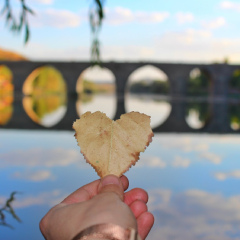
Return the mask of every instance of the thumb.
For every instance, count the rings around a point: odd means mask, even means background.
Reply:
[[[111,192],[117,194],[122,201],[123,201],[124,196],[124,192],[123,187],[121,180],[117,176],[113,175],[108,175],[101,179],[98,189],[98,192],[99,194],[104,193],[109,193]]]

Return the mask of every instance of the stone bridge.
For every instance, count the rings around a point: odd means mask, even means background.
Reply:
[[[235,70],[240,69],[240,65],[216,64],[180,64],[148,62],[107,62],[102,64],[102,66],[112,71],[116,82],[117,108],[114,119],[118,119],[121,114],[126,112],[125,107],[124,93],[128,79],[131,73],[143,66],[150,65],[162,70],[168,77],[170,84],[170,102],[172,106],[171,113],[164,123],[154,129],[155,132],[198,132],[221,133],[239,133],[240,131],[233,131],[230,126],[229,113],[229,101],[228,96],[229,80]],[[72,123],[78,116],[76,112],[74,101],[76,97],[76,84],[80,74],[90,66],[90,62],[35,62],[22,61],[18,62],[0,62],[0,65],[6,65],[13,73],[13,81],[15,93],[14,112],[13,116],[9,123],[2,128],[40,129],[46,129],[31,121],[24,111],[20,100],[22,92],[23,83],[31,72],[37,68],[43,66],[51,66],[60,71],[66,81],[69,99],[67,108],[67,112],[65,116],[60,122],[50,129],[70,130]],[[211,91],[208,98],[208,101],[211,107],[211,118],[202,129],[193,129],[188,126],[185,119],[187,83],[191,70],[198,68],[207,74],[211,82]]]

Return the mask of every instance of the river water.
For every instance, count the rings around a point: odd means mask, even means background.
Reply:
[[[149,195],[149,209],[155,215],[155,224],[148,238],[150,240],[160,239],[169,240],[215,239],[219,240],[240,239],[240,193],[239,189],[240,179],[240,166],[239,155],[240,138],[239,134],[210,134],[206,132],[198,133],[179,133],[156,132],[153,141],[140,158],[135,167],[131,168],[126,174],[130,182],[129,189],[140,187],[148,191]],[[60,104],[56,111],[48,112],[49,107],[43,102],[39,101],[35,106],[42,106],[46,111],[34,115],[32,111],[25,111],[31,113],[27,117],[36,124],[44,128],[34,129],[13,129],[3,126],[0,130],[0,209],[4,204],[12,192],[16,191],[15,198],[11,205],[21,221],[20,223],[10,214],[3,211],[6,217],[5,221],[9,226],[0,225],[0,240],[11,240],[15,239],[24,240],[28,239],[43,240],[38,225],[41,218],[50,208],[79,187],[98,178],[91,166],[85,162],[75,139],[73,130],[56,130],[50,128],[56,124],[66,115],[66,109]],[[172,110],[171,104],[167,101],[154,101],[149,98],[137,98],[133,96],[126,96],[125,107],[127,111],[137,110],[149,114],[152,118],[152,123],[153,128],[165,122]],[[108,96],[104,97],[100,95],[89,101],[76,102],[75,109],[79,116],[86,111],[104,111],[112,119],[116,114],[116,100]],[[193,129],[203,128],[206,106],[193,108],[186,115],[185,120]],[[238,128],[237,121],[234,126]],[[16,106],[15,111],[19,111]]]

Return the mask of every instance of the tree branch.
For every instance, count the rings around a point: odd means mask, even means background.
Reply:
[[[29,40],[30,31],[29,30],[29,24],[27,18],[27,16],[30,12],[30,14],[34,14],[33,10],[32,10],[25,4],[25,0],[19,0],[21,3],[21,12],[19,21],[17,22],[15,17],[12,12],[12,8],[10,4],[10,0],[5,0],[5,4],[2,10],[1,11],[1,15],[5,15],[6,20],[6,24],[11,32],[19,34],[24,28],[25,34],[24,41],[25,45]]]

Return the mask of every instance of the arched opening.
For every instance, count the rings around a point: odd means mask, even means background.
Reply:
[[[95,67],[90,67],[83,71],[79,77],[77,81],[76,90],[78,94],[78,98],[76,106],[78,115],[80,116],[86,112],[89,111],[93,112],[98,111],[104,112],[109,118],[113,119],[116,111],[116,97],[115,93],[116,89],[115,82],[115,77],[113,73],[108,69],[104,67],[94,66]]]
[[[195,68],[190,72],[189,77],[187,84],[187,96],[192,98],[190,99],[191,100],[186,102],[186,106],[185,119],[190,128],[195,129],[201,129],[206,126],[210,118],[211,112],[210,113],[210,108],[208,100],[208,96],[212,93],[212,80],[207,70],[202,69],[198,68]]]
[[[231,97],[238,98],[240,101],[239,95],[240,97],[240,69],[238,69],[234,71],[230,79],[229,84],[229,96]]]
[[[12,116],[13,112],[14,88],[13,83],[12,84],[13,75],[11,70],[5,65],[0,65],[0,125],[6,125],[10,120]]]
[[[151,117],[151,127],[155,128],[161,125],[167,118],[170,114],[171,110],[171,106],[168,100],[169,95],[170,87],[169,81],[167,76],[164,72],[157,68],[151,65],[146,65],[134,71],[129,77],[125,93],[125,108],[127,112],[136,111],[147,114]]]
[[[58,70],[53,67],[49,66],[44,66],[36,69],[28,76],[24,83],[23,88],[23,94],[25,95],[23,99],[23,105],[26,112],[31,119],[35,122],[45,127],[51,127],[57,124],[64,116],[66,112],[67,108],[67,90],[65,81],[62,75]]]
[[[205,70],[197,68],[195,68],[190,72],[189,77],[187,84],[187,95],[193,97],[207,97],[212,91],[212,80],[210,74]]]

